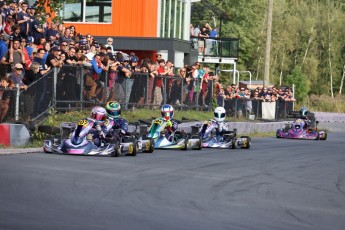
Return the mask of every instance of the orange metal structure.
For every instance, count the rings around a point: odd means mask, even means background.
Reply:
[[[70,23],[66,22],[65,25],[67,26],[74,25],[78,33],[80,33],[84,35],[88,33],[92,34],[94,36],[105,36],[103,37],[112,36],[139,37],[157,37],[158,4],[158,0],[112,0],[112,22],[108,24],[109,23],[86,23],[76,22]]]

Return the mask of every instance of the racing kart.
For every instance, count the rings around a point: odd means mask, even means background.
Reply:
[[[199,135],[202,139],[202,147],[205,148],[225,148],[238,149],[236,148],[249,149],[251,146],[251,139],[249,136],[245,136],[237,137],[237,130],[235,129],[232,131],[226,131],[222,132],[221,137],[217,137],[216,132],[217,125],[216,121],[212,120],[209,120],[204,123],[201,127],[197,126],[193,129],[197,129],[199,131]]]
[[[326,140],[327,138],[327,132],[322,130],[318,130],[317,125],[320,122],[316,121],[316,125],[315,128],[306,128],[306,124],[305,120],[301,119],[297,119],[291,124],[287,124],[286,123],[285,128],[281,128],[276,131],[276,136],[277,138],[296,139],[317,140]]]
[[[139,150],[145,150],[143,151],[153,152],[153,141],[148,140],[144,142],[142,141],[137,141],[135,135],[128,133],[120,137],[119,135],[120,131],[116,130],[111,134],[114,136],[103,136],[101,139],[101,144],[99,147],[94,144],[93,141],[88,139],[87,135],[92,131],[95,121],[89,118],[80,120],[76,125],[72,123],[66,123],[62,126],[60,126],[61,138],[52,138],[44,141],[43,150],[47,153],[55,153],[77,155],[90,155],[111,156],[118,157],[122,155],[128,155],[135,156]],[[65,137],[66,129],[70,132],[69,137]],[[111,121],[105,125],[111,127],[113,122]]]
[[[157,118],[152,121],[147,134],[147,137],[153,139],[155,143],[154,147],[156,148],[154,149],[179,149],[183,150],[192,149],[201,150],[202,148],[202,139],[197,136],[190,136],[183,132],[177,131],[173,132],[169,138],[169,140],[166,136],[165,128],[167,124],[166,120],[162,118]]]

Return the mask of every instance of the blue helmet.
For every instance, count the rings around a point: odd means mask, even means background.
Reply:
[[[139,58],[136,56],[134,56],[130,58],[130,62],[139,62]]]
[[[166,120],[171,120],[169,119],[173,118],[174,114],[174,109],[171,105],[167,104],[166,104],[161,107],[161,111],[162,117]]]
[[[300,110],[300,116],[304,118],[305,117],[309,114],[308,108],[304,107],[303,106]]]

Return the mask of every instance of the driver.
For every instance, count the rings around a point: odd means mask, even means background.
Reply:
[[[308,117],[309,111],[307,107],[302,107],[299,112],[300,116],[300,118],[304,120],[305,122],[305,127],[304,125],[303,129],[308,130],[310,129],[312,121],[311,123],[311,121]]]
[[[121,112],[121,105],[116,101],[108,101],[106,105],[106,111],[108,118],[109,116],[110,123],[110,127],[108,124],[107,130],[107,134],[108,136],[113,134],[114,133],[110,133],[115,130],[120,129],[120,135],[121,137],[125,135],[127,133],[128,129],[128,124],[126,119],[121,117],[120,118]]]
[[[204,123],[199,134],[202,138],[204,138],[205,132],[210,122],[215,122],[216,124],[216,138],[218,141],[222,141],[223,139],[223,134],[227,131],[227,126],[225,122],[224,121],[226,116],[226,112],[224,108],[222,107],[216,107],[214,111],[214,119],[211,119],[205,122]]]
[[[104,138],[104,133],[106,130],[106,124],[105,126],[108,117],[107,116],[106,110],[102,107],[101,106],[97,106],[92,109],[91,114],[89,119],[93,121],[94,123],[89,135],[87,135],[87,139],[93,141],[93,142],[96,146],[100,147],[102,143],[102,139]]]
[[[161,111],[162,117],[166,122],[165,130],[165,134],[166,138],[170,141],[172,141],[173,135],[171,134],[174,134],[178,127],[178,123],[173,119],[172,119],[174,115],[174,109],[171,105],[167,104],[166,104],[161,107]]]

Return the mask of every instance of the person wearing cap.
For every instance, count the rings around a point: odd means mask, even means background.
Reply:
[[[13,84],[17,86],[21,89],[27,90],[27,85],[24,84],[21,76],[24,70],[24,68],[22,64],[18,63],[13,66],[12,71],[9,75],[9,79],[11,80]]]
[[[61,59],[61,51],[59,47],[57,46],[55,46],[51,48],[51,53],[48,54],[46,61],[46,65],[49,67],[54,68],[52,67],[57,67],[61,68],[63,66],[64,62],[65,61]]]
[[[45,22],[42,26],[37,19],[35,14],[35,10],[33,7],[29,7],[28,10],[30,16],[29,29],[29,35],[34,37],[34,39],[38,41],[39,40],[44,37],[45,39],[46,35],[46,24]]]
[[[125,98],[125,83],[124,85],[125,80],[131,76],[130,66],[128,65],[128,61],[124,60],[124,58],[121,53],[120,55],[119,52],[117,58],[118,64],[119,62],[117,69],[118,73],[117,80],[116,78],[114,89],[116,98],[119,103],[123,103],[122,102]]]
[[[111,49],[111,53],[115,52],[114,51],[113,44],[113,38],[109,37],[107,39],[107,44],[105,44],[105,47],[108,48],[110,47]]]

